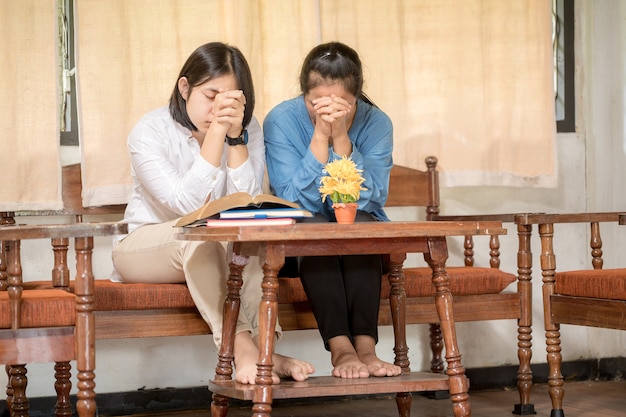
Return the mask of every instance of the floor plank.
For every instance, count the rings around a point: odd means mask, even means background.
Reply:
[[[565,384],[564,408],[566,417],[621,417],[626,415],[626,380],[619,381],[599,381],[569,382]],[[374,398],[342,398],[338,400],[308,399],[303,404],[296,404],[293,399],[288,402],[277,402],[272,413],[272,417],[343,417],[347,415],[355,417],[397,417],[397,411],[393,397],[376,397]],[[470,400],[473,417],[493,417],[512,416],[513,405],[517,400],[517,392],[513,389],[470,392]],[[411,416],[428,417],[453,417],[450,400],[435,400],[419,395],[414,395],[411,412]],[[534,386],[532,399],[538,416],[550,416],[550,406],[547,384],[538,384]],[[209,407],[205,410],[201,410],[162,414],[137,414],[131,417],[210,417]],[[242,417],[251,415],[250,406],[231,406],[227,417]]]

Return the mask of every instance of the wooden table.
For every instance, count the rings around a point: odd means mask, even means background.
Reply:
[[[468,383],[457,344],[449,281],[444,267],[448,256],[446,237],[471,235],[506,234],[500,222],[466,222],[439,221],[435,222],[372,222],[343,225],[332,223],[309,223],[284,226],[203,227],[181,228],[178,237],[183,240],[229,241],[230,274],[228,280],[228,292],[224,308],[223,342],[219,354],[215,380],[208,387],[213,392],[212,417],[225,416],[228,409],[228,397],[253,401],[253,417],[267,417],[271,415],[273,398],[290,398],[395,393],[400,415],[409,416],[411,399],[410,392],[440,390],[449,390],[454,416],[471,416],[468,392]],[[277,274],[287,257],[341,254],[390,254],[390,271],[388,275],[391,286],[390,302],[394,326],[395,348],[395,363],[403,368],[403,373],[396,377],[357,379],[343,379],[331,377],[312,377],[303,382],[285,381],[272,386],[272,355],[274,351],[274,333],[278,308],[277,298],[278,284]],[[421,253],[433,272],[433,283],[436,289],[435,302],[441,325],[446,353],[447,376],[423,372],[410,372],[406,340],[404,279],[402,265],[408,253]],[[233,347],[235,328],[240,305],[241,273],[250,256],[259,256],[264,269],[263,292],[260,308],[260,347],[256,385],[239,384],[232,380]]]

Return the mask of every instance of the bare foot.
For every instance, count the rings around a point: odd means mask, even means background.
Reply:
[[[235,340],[235,356],[234,360],[236,369],[235,378],[236,381],[243,384],[255,384],[257,373],[257,363],[259,355],[259,351],[254,340],[248,332],[241,332],[236,335]],[[297,381],[305,381],[315,370],[312,364],[293,358],[278,354],[274,354],[272,358],[273,366],[272,379],[272,383],[276,384],[280,383],[280,377],[290,377]]]
[[[255,380],[257,375],[257,363],[259,355],[259,351],[252,338],[249,332],[240,332],[235,337],[234,349],[235,377],[236,381],[243,384],[255,384]],[[280,379],[277,374],[273,372],[272,375],[272,383],[276,384],[280,383]]]
[[[399,375],[402,371],[400,367],[391,363],[380,360],[375,354],[361,354],[357,357],[365,363],[370,374],[370,375],[378,377],[384,377],[395,376]]]
[[[358,355],[359,360],[366,364],[368,371],[372,376],[380,377],[397,376],[403,371],[399,366],[382,360],[378,358],[375,352],[375,340],[369,336],[356,336],[354,341],[355,345],[355,349]]]
[[[307,362],[290,357],[277,354],[273,354],[273,371],[280,377],[290,377],[297,381],[303,381],[308,379],[309,375],[315,372],[313,365]]]
[[[332,373],[332,375],[336,377],[349,379],[358,378],[368,378],[370,374],[367,368],[367,365],[360,360],[356,352],[349,339],[345,336],[340,336],[332,338],[328,341],[331,354],[331,361],[334,367]]]

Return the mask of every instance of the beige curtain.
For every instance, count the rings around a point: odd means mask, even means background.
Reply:
[[[151,0],[136,0],[131,2],[123,0],[75,0],[77,21],[77,79],[80,97],[79,112],[83,161],[83,202],[86,206],[126,202],[130,191],[129,164],[125,142],[128,133],[139,117],[151,109],[167,104],[179,70],[187,56],[198,46],[209,41],[224,41],[240,48],[248,60],[252,70],[257,92],[257,117],[261,121],[269,106],[295,93],[284,80],[294,80],[300,54],[288,60],[284,57],[285,51],[305,50],[318,41],[319,37],[300,30],[304,25],[315,21],[317,7],[315,1],[260,1],[252,0],[231,2],[191,0],[164,0],[157,3]],[[283,65],[286,61],[293,62],[293,66]]]
[[[321,1],[322,38],[343,40],[357,49],[366,67],[366,90],[378,105],[389,113],[394,123],[394,163],[411,167],[421,167],[425,156],[438,156],[443,186],[491,185],[510,186],[556,186],[555,125],[553,83],[551,0],[386,0],[382,8],[380,2],[353,0]]]
[[[395,128],[394,160],[396,164],[421,168],[425,155],[439,157],[443,186],[477,185],[546,186],[555,185],[555,125],[552,81],[551,6],[550,0],[388,0],[384,2],[369,0],[274,0],[260,1],[148,0],[75,0],[77,21],[77,63],[80,104],[79,111],[85,206],[125,202],[131,189],[125,142],[128,133],[141,114],[166,103],[179,68],[191,51],[204,42],[219,40],[238,46],[250,61],[257,92],[256,116],[261,122],[268,110],[281,101],[298,94],[298,71],[305,54],[320,41],[339,40],[357,48],[365,65],[366,91],[392,118]]]
[[[35,0],[0,0],[0,81],[0,196],[0,211],[61,209],[62,205],[60,186],[59,125],[57,103],[57,49],[56,2]]]

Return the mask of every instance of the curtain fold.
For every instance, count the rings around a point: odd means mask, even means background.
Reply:
[[[193,49],[205,42],[220,40],[239,47],[250,62],[258,98],[255,114],[261,122],[267,112],[281,101],[299,94],[298,78],[300,66],[307,52],[319,42],[339,40],[358,50],[365,68],[365,91],[394,120],[394,162],[400,165],[422,169],[425,155],[439,157],[442,186],[555,186],[556,180],[554,99],[553,95],[551,2],[518,0],[389,0],[383,3],[371,0],[244,0],[236,2],[208,2],[199,0],[125,1],[75,0],[77,28],[77,74],[83,169],[84,206],[126,202],[131,188],[126,143],[127,134],[139,117],[151,109],[166,104],[180,66]]]
[[[57,21],[56,2],[33,0],[0,0],[0,81],[0,115],[0,211],[39,210],[56,210],[62,208],[61,187],[60,146],[58,99]]]

